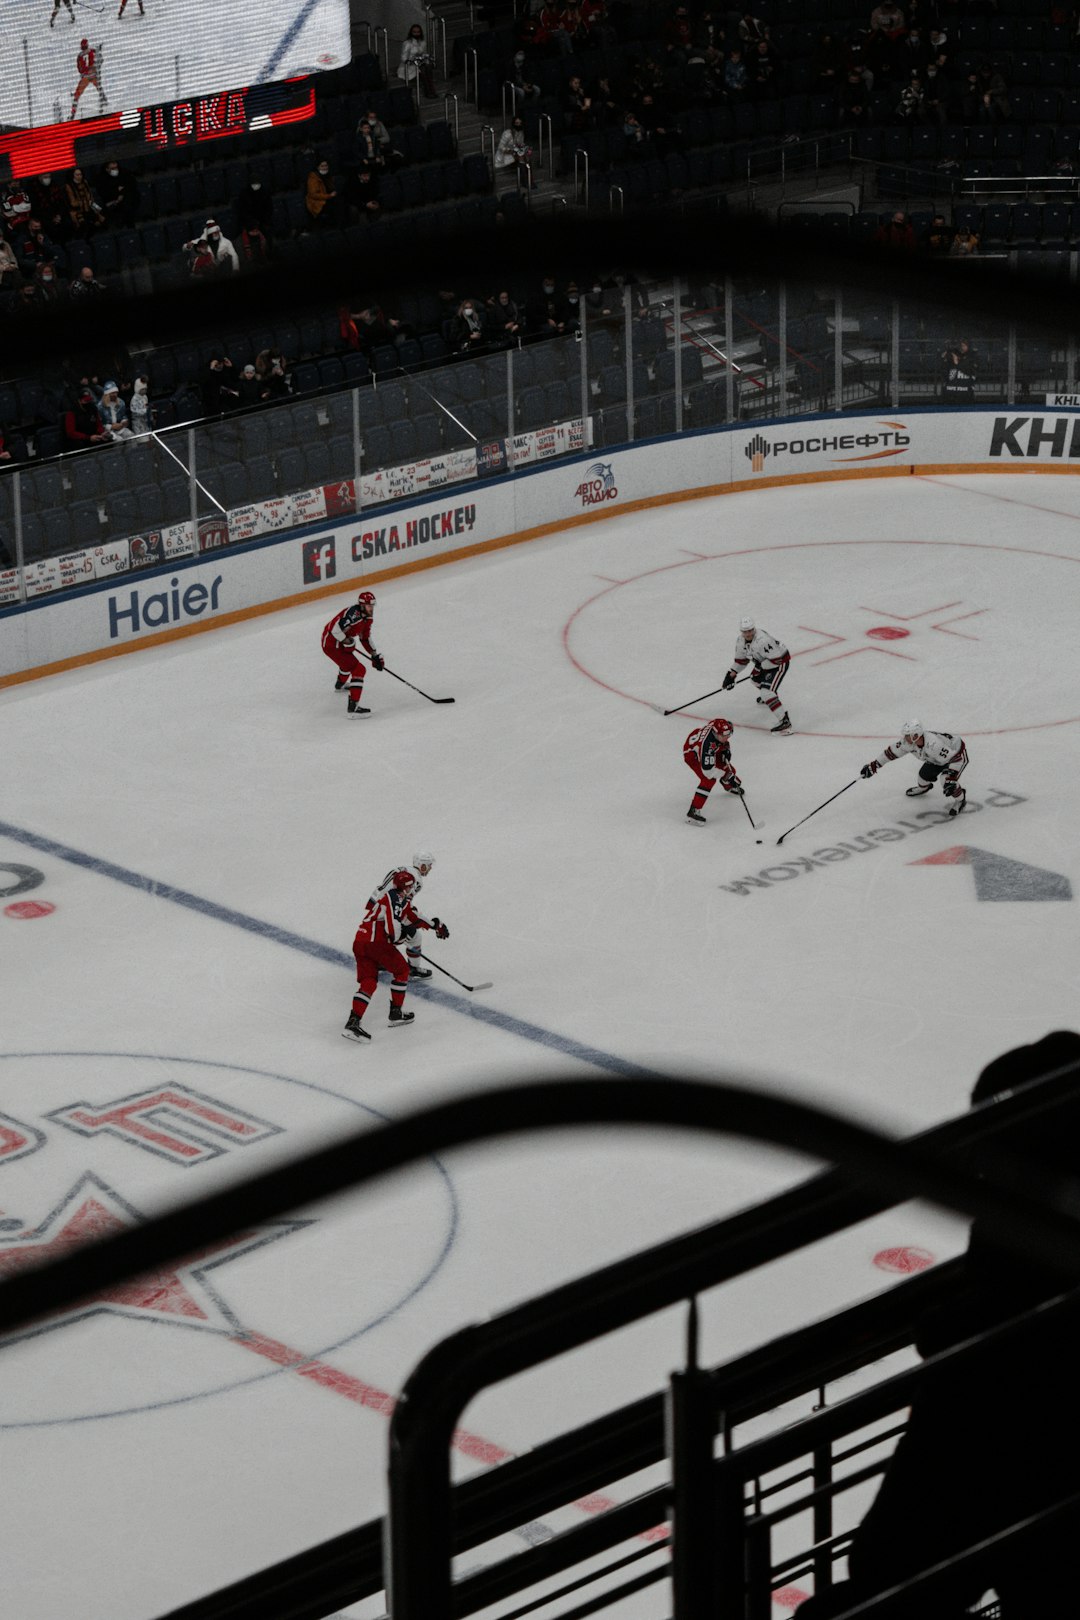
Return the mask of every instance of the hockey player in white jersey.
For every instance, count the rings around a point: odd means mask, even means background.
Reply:
[[[883,753],[863,766],[859,774],[868,780],[882,766],[906,754],[913,754],[922,761],[917,782],[906,790],[907,796],[918,797],[930,792],[938,779],[943,776],[942,793],[953,801],[949,809],[949,816],[956,816],[965,808],[966,792],[958,780],[968,763],[968,754],[962,738],[952,734],[927,731],[920,720],[904,721],[900,739],[886,747]]]
[[[777,694],[790,665],[790,653],[786,646],[757,625],[752,617],[741,619],[732,666],[723,679],[722,690],[729,690],[735,685],[738,674],[752,661],[754,666],[751,678],[758,689],[757,702],[765,705],[779,721],[770,730],[781,735],[791,733],[792,727],[788,713]]]
[[[415,902],[424,880],[433,868],[435,857],[430,853],[422,851],[413,854],[411,866],[405,867],[415,878],[415,886],[412,892],[412,908],[442,939],[449,936],[439,932],[444,926],[437,917],[429,919],[420,912]],[[421,979],[432,978],[432,970],[422,962],[420,945],[413,941],[404,948],[410,967],[410,977]],[[402,868],[393,867],[369,897],[368,906],[374,906],[381,896],[393,890],[395,877]]]

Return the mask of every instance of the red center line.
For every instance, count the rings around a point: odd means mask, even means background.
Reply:
[[[320,1360],[307,1357],[280,1342],[254,1331],[231,1335],[233,1342],[355,1403],[390,1418],[396,1406],[396,1397]],[[491,1466],[512,1459],[516,1454],[467,1430],[457,1429],[453,1436],[454,1449],[475,1460]],[[617,1506],[615,1499],[599,1494],[590,1494],[570,1504],[585,1514],[600,1514]],[[660,1525],[640,1534],[636,1539],[658,1541],[667,1539],[669,1532],[666,1525]]]

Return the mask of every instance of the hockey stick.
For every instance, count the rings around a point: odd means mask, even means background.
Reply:
[[[781,844],[790,833],[832,802],[836,798],[856,784],[858,778],[847,784],[835,794],[818,806],[777,839],[777,845]]]
[[[493,982],[487,981],[474,985],[466,984],[437,963],[423,952],[420,952],[421,958],[470,993],[488,989],[493,987]]]
[[[680,712],[684,709],[702,701],[706,698],[713,696],[724,690],[723,686],[685,703],[672,709],[660,710],[658,705],[649,705],[665,716]],[[732,685],[738,685],[752,677],[748,674],[735,681]]]
[[[764,821],[755,822],[750,811],[744,794],[738,794],[739,797],[752,827],[756,830],[763,830],[765,826]]]
[[[456,702],[453,697],[434,698],[406,680],[388,667],[384,665],[384,671],[392,676],[434,704],[448,704]]]
[[[75,0],[75,4],[85,9],[88,9],[99,15],[104,11],[104,0],[99,0],[99,3],[95,3],[95,0]]]

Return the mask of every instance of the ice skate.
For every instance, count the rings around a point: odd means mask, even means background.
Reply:
[[[364,1029],[356,1013],[351,1013],[346,1025],[341,1031],[342,1037],[358,1042],[368,1041],[371,1039],[370,1032]]]
[[[410,961],[410,976],[420,979],[427,979],[433,976],[432,970],[421,962],[416,962]]]
[[[695,824],[703,825],[707,824],[706,819],[699,811],[692,807],[688,810],[686,818],[688,822]]]
[[[948,813],[951,818],[957,816],[964,810],[966,803],[966,790],[960,789],[957,790],[949,809]]]
[[[407,1011],[401,1008],[391,1007],[388,1022],[391,1027],[401,1027],[409,1024],[414,1020],[415,1014],[411,1011]]]
[[[350,716],[368,715],[371,711],[369,708],[361,706],[357,697],[350,697],[348,701],[347,711]]]
[[[906,796],[911,797],[916,797],[921,796],[931,791],[933,786],[932,782],[919,782],[906,790]]]
[[[771,728],[771,732],[775,734],[787,734],[793,730],[788,713],[786,711],[781,719],[776,725]]]

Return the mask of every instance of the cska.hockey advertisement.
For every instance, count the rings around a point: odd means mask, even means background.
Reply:
[[[58,168],[78,137],[137,131],[145,125],[144,112],[169,104],[190,105],[193,132],[202,107],[207,130],[213,134],[218,101],[234,121],[255,88],[305,77],[343,65],[350,57],[349,0],[261,0],[260,5],[238,8],[221,0],[4,0],[0,60],[0,152],[10,152],[13,173],[26,175],[50,166],[49,158],[39,164],[36,157],[55,148]]]

